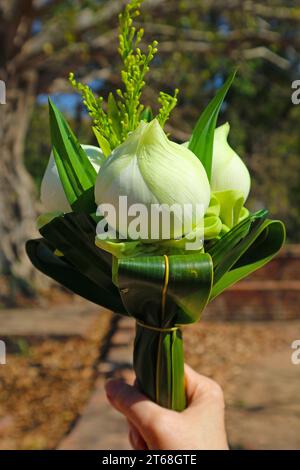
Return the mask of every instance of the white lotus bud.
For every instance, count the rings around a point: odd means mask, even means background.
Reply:
[[[236,190],[242,192],[245,202],[250,192],[251,181],[248,169],[236,152],[230,147],[227,140],[230,129],[229,122],[215,129],[212,166],[211,185],[212,192],[231,190]]]
[[[44,207],[47,212],[61,211],[66,213],[72,210],[64,191],[63,186],[60,180],[59,174],[54,157],[53,152],[51,152],[50,158],[41,185],[41,201]],[[90,161],[97,172],[99,171],[100,167],[104,160],[103,152],[97,147],[89,145],[82,145],[82,147],[85,151]]]
[[[145,206],[149,215],[154,206],[163,205],[170,207],[174,205],[183,208],[185,204],[191,208],[190,219],[187,225],[196,224],[199,218],[197,208],[201,206],[204,214],[209,205],[210,197],[210,188],[207,176],[203,166],[199,160],[190,150],[169,140],[156,119],[149,123],[142,122],[136,131],[130,134],[128,138],[124,143],[114,150],[99,171],[95,187],[95,198],[97,205],[109,204],[115,207],[116,213],[116,220],[105,218],[110,226],[126,238],[129,219],[121,216],[119,208],[120,197],[127,196],[127,207],[139,204]],[[183,226],[179,224],[170,234],[170,239],[182,236]],[[153,227],[153,216],[148,222]]]

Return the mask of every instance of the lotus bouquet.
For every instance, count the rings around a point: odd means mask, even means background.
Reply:
[[[38,217],[37,225],[42,238],[28,241],[27,253],[35,267],[77,294],[116,313],[133,317],[137,323],[134,350],[134,364],[138,385],[145,394],[161,405],[179,411],[186,407],[184,379],[182,326],[198,321],[206,305],[230,286],[270,261],[282,246],[285,236],[284,224],[268,219],[266,209],[252,214],[245,207],[251,184],[249,172],[240,158],[228,144],[229,123],[216,128],[219,111],[234,78],[234,71],[201,115],[188,142],[181,145],[171,141],[164,128],[171,112],[176,105],[178,90],[172,95],[161,92],[158,99],[159,109],[156,115],[141,104],[141,96],[149,66],[157,50],[157,41],[152,42],[145,54],[139,47],[144,31],[135,28],[133,22],[139,11],[141,1],[131,0],[120,15],[119,51],[123,61],[122,80],[124,86],[106,99],[96,97],[88,86],[77,82],[71,73],[70,82],[82,95],[93,122],[93,128],[99,147],[81,145],[57,107],[49,100],[52,153],[41,185],[41,200],[47,212]]]

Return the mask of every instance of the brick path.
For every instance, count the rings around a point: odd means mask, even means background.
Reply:
[[[117,377],[129,378],[132,374],[131,370],[132,358],[132,343],[134,336],[134,321],[129,318],[119,318],[116,330],[111,339],[109,349],[105,358],[99,365],[99,376],[96,382],[94,390],[83,414],[79,419],[70,433],[61,443],[58,448],[68,450],[82,449],[85,450],[105,450],[109,449],[113,450],[117,449],[124,450],[130,448],[127,436],[127,424],[120,414],[115,411],[108,403],[104,391],[104,384],[107,378],[112,376]]]

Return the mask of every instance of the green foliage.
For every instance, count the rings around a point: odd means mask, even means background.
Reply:
[[[133,19],[140,15],[139,9],[142,1],[135,0],[131,0],[126,6],[123,12],[119,16],[119,53],[123,62],[123,69],[121,72],[121,76],[124,87],[124,91],[118,88],[117,93],[120,100],[117,104],[120,112],[119,116],[122,128],[121,141],[125,140],[129,132],[136,129],[140,121],[140,115],[144,108],[140,101],[142,91],[145,85],[145,77],[149,69],[150,64],[157,52],[157,41],[153,41],[148,47],[147,55],[142,52],[139,46],[145,31],[141,28],[137,30],[133,25]]]
[[[240,280],[246,277],[269,262],[278,252],[284,243],[285,239],[285,229],[284,224],[280,221],[266,219],[267,211],[262,210],[254,214],[251,214],[223,236],[220,240],[216,241],[208,251],[212,258],[214,266],[214,285],[210,299],[211,300],[220,294],[229,287],[233,285]]]
[[[95,134],[98,141],[98,137],[97,133],[99,133],[109,146],[110,150],[111,149],[115,148],[120,142],[116,133],[114,129],[114,123],[111,118],[108,118],[108,114],[104,111],[103,106],[104,97],[96,97],[90,87],[76,81],[73,73],[71,73],[69,77],[70,82],[74,88],[75,88],[81,93],[83,98],[83,102],[87,109],[93,121],[93,125],[97,132]],[[102,148],[103,144],[102,142],[99,142],[100,147]],[[102,149],[105,154],[106,152]]]
[[[78,212],[85,211],[91,213],[96,210],[94,198],[94,186],[96,179],[97,173],[70,127],[65,120],[62,114],[49,98],[49,114],[51,137],[53,152],[62,185],[67,198],[74,212]]]
[[[177,104],[177,98],[179,91],[180,90],[176,89],[174,95],[175,96],[172,96],[164,92],[160,92],[159,98],[158,100],[161,106],[157,118],[162,128],[163,127],[164,127],[166,123],[169,118],[171,111],[174,109]]]
[[[146,84],[145,78],[150,69],[150,65],[157,51],[158,42],[155,40],[149,45],[146,54],[139,47],[144,35],[143,28],[136,29],[132,22],[140,15],[140,6],[144,0],[130,0],[123,11],[119,16],[119,46],[118,51],[121,57],[123,65],[120,77],[124,87],[116,90],[116,97],[113,93],[109,94],[105,111],[103,97],[96,97],[89,86],[76,81],[75,77],[72,72],[69,78],[71,83],[82,95],[84,103],[93,121],[94,131],[102,151],[106,155],[127,139],[128,134],[136,129],[143,118],[145,108],[141,101],[142,91]],[[160,107],[158,114],[158,120],[163,127],[177,103],[178,90],[176,88],[174,96],[164,92],[160,92],[158,100]]]
[[[40,187],[42,178],[44,174],[48,163],[51,150],[51,147],[49,131],[49,115],[48,106],[44,105],[36,105],[33,112],[25,142],[25,148],[24,161],[26,168],[33,178],[37,191]],[[68,115],[68,121],[78,137],[79,141],[85,144],[95,144],[88,119],[82,119],[80,115],[73,117]]]
[[[260,211],[244,220],[211,246],[206,253],[163,256],[140,256],[112,261],[111,255],[96,246],[94,240],[96,222],[87,214],[72,213],[57,217],[39,230],[44,240],[31,240],[26,245],[27,253],[33,264],[44,273],[85,298],[93,301],[122,314],[134,317],[138,322],[134,353],[134,367],[139,385],[145,393],[162,406],[177,410],[184,409],[185,403],[182,337],[180,331],[175,328],[198,321],[207,303],[228,287],[265,264],[273,258],[283,244],[285,235],[284,227],[281,222],[266,219],[266,211]],[[62,258],[54,255],[57,249],[63,254]]]
[[[218,117],[222,104],[229,89],[233,82],[236,72],[237,71],[233,71],[223,86],[202,113],[194,129],[189,145],[189,149],[194,152],[196,156],[200,159],[206,171],[209,180],[210,182],[211,176],[213,149],[214,135]]]

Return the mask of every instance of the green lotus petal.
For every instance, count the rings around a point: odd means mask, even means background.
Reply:
[[[205,215],[204,222],[204,232],[205,240],[212,240],[216,238],[220,235],[222,228],[223,225],[220,218],[216,216],[210,216],[206,217]]]
[[[190,249],[186,250],[188,242],[190,244],[198,240],[203,239],[203,230],[204,232],[204,240],[209,240],[216,239],[221,233],[223,225],[219,216],[220,212],[220,204],[216,196],[212,194],[209,207],[204,218],[204,224],[197,227],[191,232],[185,236],[179,239],[166,240],[162,240],[152,243],[144,243],[140,240],[103,239],[98,235],[96,236],[95,243],[98,247],[110,253],[115,257],[119,259],[130,257],[141,256],[149,254],[161,255],[166,254],[182,254],[194,252],[203,251],[203,246],[199,244],[195,249]]]
[[[140,240],[134,241],[106,240],[102,240],[98,237],[96,237],[95,243],[97,247],[110,253],[115,257],[119,259],[149,255],[158,255],[185,254],[187,253],[203,251],[203,246],[202,242],[193,250],[186,251],[186,244],[194,242],[196,237],[202,240],[203,236],[203,230],[202,228],[200,234],[197,234],[197,228],[189,236],[190,238],[186,237],[176,240],[168,240],[155,243],[144,243]]]
[[[203,229],[204,231],[204,239],[214,239],[220,234],[222,227],[222,221],[216,216],[212,215],[204,218],[204,226],[197,227],[186,236],[179,239],[161,241],[154,243],[144,243],[140,240],[105,240],[102,239],[98,236],[96,236],[95,243],[97,247],[110,253],[115,257],[119,259],[130,257],[135,257],[147,255],[154,255],[189,254],[197,252],[203,252]]]
[[[231,229],[226,225],[224,224],[222,224],[222,229],[220,233],[220,235],[221,237],[227,233],[230,232]]]
[[[248,217],[250,213],[248,209],[245,207],[243,207],[240,214],[239,221],[237,222],[240,222],[244,220]]]
[[[156,244],[147,244],[143,243],[139,240],[135,241],[107,240],[103,240],[97,236],[95,240],[95,243],[97,247],[111,254],[115,257],[119,259],[128,257],[132,257],[139,256],[147,254],[156,254],[158,247]]]
[[[243,194],[239,191],[233,190],[229,190],[223,191],[213,193],[216,199],[217,199],[220,205],[220,217],[224,225],[230,228],[234,227],[240,220],[244,203],[244,198]]]
[[[209,206],[205,214],[205,216],[219,216],[220,214],[220,203],[218,199],[214,193],[213,194],[212,192]]]

